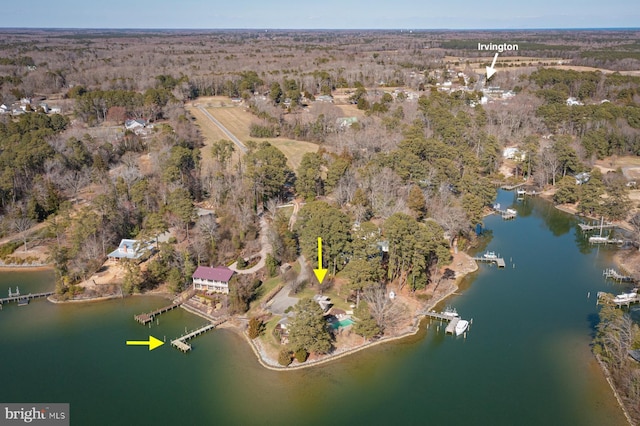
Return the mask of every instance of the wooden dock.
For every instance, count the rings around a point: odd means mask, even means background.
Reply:
[[[181,300],[171,303],[173,304],[158,309],[152,312],[135,315],[134,318],[136,321],[144,325],[145,325],[153,321],[155,317],[169,311],[174,309],[180,306],[184,302]]]
[[[611,268],[603,270],[603,275],[605,278],[620,282],[635,282],[635,279],[633,277],[625,275],[618,273],[615,269]]]
[[[610,297],[611,295],[605,292],[597,292],[597,299],[599,304],[604,298],[605,303],[615,304],[618,307],[627,306],[628,308],[631,304],[640,303],[640,295],[636,293],[636,296],[632,298],[628,298],[624,300],[616,300],[619,296],[614,297]]]
[[[507,220],[511,220],[516,218],[517,217],[517,213],[516,211],[512,209],[508,209],[504,210],[499,208],[500,207],[494,207],[494,213],[499,214],[501,215],[502,219]]]
[[[171,341],[171,345],[185,353],[191,350],[192,347],[187,341],[193,338],[213,329],[221,324],[227,320],[225,319],[219,321],[215,323],[210,323],[198,329],[186,333],[182,336],[178,338]]]
[[[477,257],[473,257],[472,259],[478,262],[481,262],[494,263],[500,268],[504,268],[506,267],[506,263],[504,259],[500,257],[495,258]]]
[[[0,305],[11,302],[16,301],[14,302],[19,302],[22,300],[29,300],[37,298],[46,297],[47,297],[54,294],[54,292],[43,292],[41,293],[37,293],[33,294],[31,293],[24,295],[17,295],[5,298],[1,298],[0,301]]]
[[[610,223],[599,225],[591,225],[583,223],[578,224],[578,225],[583,232],[588,231],[603,229],[617,228],[617,225]]]
[[[524,182],[517,184],[513,185],[509,185],[505,184],[501,185],[500,188],[507,191],[511,191],[513,190],[521,187],[527,185],[528,182]]]
[[[134,316],[134,319],[138,322],[144,325],[152,322],[155,318],[157,316],[174,309],[180,306],[185,302],[195,295],[196,292],[193,290],[183,292],[178,298],[174,299],[173,303],[164,307],[158,309],[152,312],[139,314]]]
[[[423,313],[424,315],[430,318],[448,322],[448,323],[445,329],[445,334],[450,334],[455,335],[455,329],[457,324],[461,319],[459,316],[447,315],[433,311],[428,311]]]
[[[621,245],[625,244],[625,240],[606,237],[590,237],[589,240],[588,240],[590,244],[614,244]]]

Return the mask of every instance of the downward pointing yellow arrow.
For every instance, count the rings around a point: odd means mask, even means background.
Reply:
[[[317,279],[320,284],[322,283],[328,271],[328,270],[323,268],[322,259],[322,241],[321,237],[318,237],[318,268],[313,270]]]
[[[149,336],[149,340],[147,341],[126,341],[126,345],[148,345],[149,347],[149,351],[150,351],[164,344],[164,342],[152,336]]]

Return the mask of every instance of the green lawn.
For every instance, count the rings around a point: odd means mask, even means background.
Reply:
[[[250,307],[249,312],[251,312],[254,308],[259,307],[263,300],[262,299],[272,291],[276,287],[283,282],[281,276],[278,276],[268,279],[264,282],[262,284],[257,290],[256,298],[250,303]]]
[[[334,307],[342,309],[346,311],[351,310],[350,303],[345,301],[345,294],[343,291],[339,296],[335,287],[329,290],[324,292],[324,295],[330,298],[332,303]],[[311,298],[318,293],[317,286],[312,286],[308,285],[294,296],[301,299],[307,297]]]
[[[276,350],[280,350],[280,342],[276,341],[273,333],[276,326],[278,322],[281,318],[281,316],[275,315],[265,325],[265,330],[259,338],[264,343],[276,349]]]

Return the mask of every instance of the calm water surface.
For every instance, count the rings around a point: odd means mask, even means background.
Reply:
[[[514,202],[520,217],[507,223],[497,216],[485,220],[489,232],[487,249],[501,254],[509,264],[502,270],[485,265],[462,284],[461,295],[448,300],[465,318],[474,318],[467,339],[444,336],[434,325],[401,342],[379,346],[328,365],[295,372],[271,372],[261,367],[243,340],[229,331],[217,330],[193,340],[194,350],[187,356],[167,345],[150,352],[143,347],[125,347],[125,340],[146,340],[149,334],[168,340],[205,322],[180,309],[164,314],[151,330],[136,323],[132,316],[165,304],[165,300],[148,297],[75,305],[54,305],[40,299],[23,308],[7,304],[0,313],[0,402],[70,402],[72,425],[238,425],[339,424],[556,425],[626,425],[624,418],[588,348],[597,317],[594,295],[599,289],[615,292],[620,288],[601,279],[601,269],[610,266],[611,251],[589,247],[574,225],[578,222],[538,199],[515,203],[511,193],[500,192],[498,201],[507,206]],[[48,272],[0,272],[0,295],[5,296],[9,286],[19,285],[22,293],[53,289],[53,275]]]

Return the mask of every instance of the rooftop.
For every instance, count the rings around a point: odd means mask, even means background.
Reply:
[[[191,278],[198,279],[203,279],[212,281],[227,282],[227,284],[235,272],[224,266],[219,267],[215,267],[199,266],[193,274]]]

